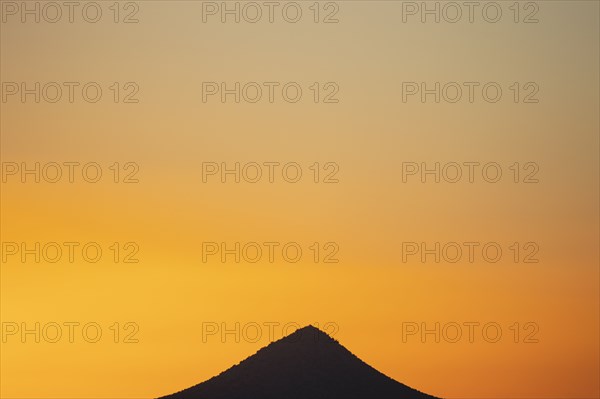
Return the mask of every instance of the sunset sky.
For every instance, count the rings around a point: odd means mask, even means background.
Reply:
[[[172,393],[205,380],[238,363],[269,343],[267,323],[275,323],[274,339],[282,338],[284,325],[318,323],[358,357],[390,377],[429,394],[449,398],[600,398],[599,177],[600,2],[584,1],[497,2],[503,14],[497,23],[485,21],[482,1],[469,22],[467,7],[457,23],[411,13],[413,2],[383,1],[296,2],[303,14],[297,23],[286,22],[281,10],[290,2],[279,2],[270,23],[266,6],[259,22],[221,20],[221,2],[181,1],[119,2],[98,1],[102,16],[97,23],[86,22],[78,6],[70,24],[66,7],[57,23],[48,22],[56,13],[40,1],[40,23],[31,14],[22,22],[21,2],[1,1],[0,35],[1,234],[0,317],[2,322],[0,397],[5,398],[150,398]],[[259,243],[264,253],[256,263],[203,253],[212,244]],[[235,342],[234,335],[203,335],[208,322],[229,328],[261,325],[263,337],[256,342]],[[431,248],[457,242],[464,252],[455,264],[447,261],[456,247],[447,245],[446,259],[403,253],[414,242]],[[456,343],[441,337],[402,334],[413,324],[429,328],[461,325],[463,337]],[[264,90],[260,101],[251,103],[256,85],[249,85],[236,104],[233,95],[208,95],[206,82],[226,83],[227,90],[253,81]],[[14,326],[34,329],[36,323],[62,326],[62,338],[51,344],[52,328],[36,344],[34,334],[9,333]],[[233,175],[206,175],[212,165],[233,169],[237,161],[246,172],[236,184]],[[434,95],[406,94],[407,82],[431,89],[440,81],[440,103]],[[95,343],[86,342],[80,328],[89,322],[101,326],[103,336]],[[85,261],[81,248],[90,241],[103,249],[99,262]],[[303,250],[299,262],[286,261],[281,247],[294,242]],[[498,102],[486,101],[481,89],[490,82],[503,90]],[[501,168],[502,176],[496,184],[486,181],[481,170],[486,164]],[[481,331],[488,322],[501,327],[502,337],[493,344]],[[483,246],[501,247],[503,257],[495,263],[484,260]],[[32,250],[40,242],[40,263],[30,253],[22,263],[20,243]],[[421,182],[421,167],[431,168],[440,163],[440,183],[430,174]],[[97,183],[86,182],[81,169],[90,162],[88,181],[100,167],[103,174]],[[445,180],[456,164],[461,165],[462,179],[454,183]],[[32,174],[22,176],[22,168],[34,169],[40,163],[40,184]],[[299,86],[303,96],[295,103],[284,100]],[[464,90],[458,102],[447,101],[458,84]],[[69,322],[78,323],[72,344],[67,337]],[[479,323],[471,343],[465,323]],[[103,97],[94,103],[86,101],[97,86]],[[261,164],[262,180],[251,184],[255,167]],[[264,243],[277,242],[271,263]],[[297,183],[286,182],[299,167],[303,174]],[[21,89],[34,89],[38,81],[40,101]],[[57,243],[64,253],[54,264],[55,247],[46,243]],[[479,162],[469,183],[467,163]],[[56,165],[61,165],[62,178],[52,184]],[[474,243],[474,260],[470,263],[466,243]],[[268,176],[270,162],[278,162],[271,183]],[[77,242],[70,262],[66,242]],[[71,184],[68,163],[78,161]],[[62,99],[52,103],[57,85],[62,88]],[[472,103],[465,82],[475,82]],[[405,175],[411,164],[420,168],[416,175]],[[272,103],[265,82],[274,82]]]

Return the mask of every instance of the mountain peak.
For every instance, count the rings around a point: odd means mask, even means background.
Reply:
[[[291,334],[290,335],[294,334],[298,332],[311,332],[320,333],[325,335],[329,335],[328,334],[324,332],[317,327],[316,327],[311,324],[310,324],[298,329]]]
[[[338,342],[325,332],[316,327],[312,325],[307,325],[303,327],[298,329],[292,333],[285,337],[279,341],[304,342],[309,343],[308,338],[315,340],[323,339],[327,342]]]
[[[375,398],[433,399],[434,397],[420,392],[390,378],[365,363],[327,334],[313,325],[308,325],[279,340],[271,343],[243,361],[214,377],[204,382],[163,398],[164,399],[201,399],[282,398],[295,399],[342,398],[346,399]]]

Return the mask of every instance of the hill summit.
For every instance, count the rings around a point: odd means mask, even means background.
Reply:
[[[384,399],[388,398],[403,399],[433,399],[434,397],[418,391],[388,377],[365,363],[328,335],[317,328],[309,325],[277,341],[271,343],[237,365],[204,382],[160,399],[334,399]]]

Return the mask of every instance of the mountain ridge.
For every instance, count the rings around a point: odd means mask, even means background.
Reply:
[[[363,361],[330,336],[312,325],[308,325],[279,340],[270,343],[236,365],[201,383],[158,399],[241,399],[246,398],[283,399],[368,399],[375,398],[438,399],[407,386],[385,375]]]

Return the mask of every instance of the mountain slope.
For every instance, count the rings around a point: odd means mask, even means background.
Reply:
[[[162,399],[326,399],[367,399],[376,398],[428,399],[435,398],[415,390],[388,377],[366,364],[329,336],[313,326],[307,326],[263,348],[239,364],[204,382],[174,394],[163,397]]]

